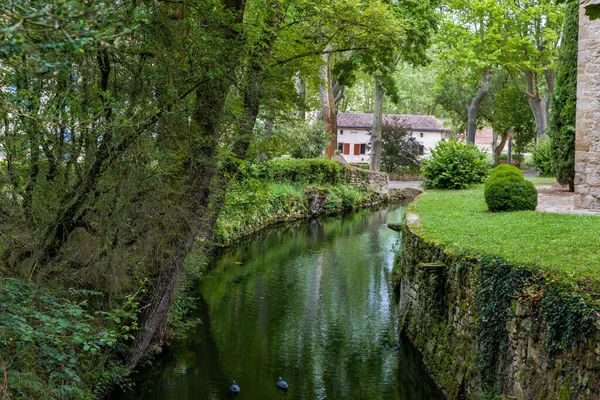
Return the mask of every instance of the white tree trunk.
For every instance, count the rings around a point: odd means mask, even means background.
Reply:
[[[374,88],[375,92],[374,99],[374,108],[371,141],[371,150],[369,170],[374,171],[380,171],[380,167],[382,148],[382,121],[384,98],[384,91],[376,75],[374,77]]]

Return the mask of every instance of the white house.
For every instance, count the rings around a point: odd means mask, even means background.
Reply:
[[[338,150],[343,154],[345,159],[351,163],[368,163],[370,159],[370,149],[373,114],[355,113],[338,113],[337,118],[337,138]],[[383,124],[388,126],[393,125],[407,130],[422,146],[420,150],[421,155],[426,155],[439,141],[445,137],[446,130],[443,126],[442,122],[433,116],[429,115],[417,115],[383,114]]]

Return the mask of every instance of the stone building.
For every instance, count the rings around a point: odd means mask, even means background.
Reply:
[[[585,14],[585,6],[591,4],[599,4],[600,0],[592,0],[590,1],[583,1],[580,7],[577,94],[575,174],[575,206],[581,208],[600,210],[600,19],[592,21]]]

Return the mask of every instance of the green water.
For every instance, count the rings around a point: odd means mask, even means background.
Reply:
[[[373,210],[366,210],[350,215],[305,222],[271,230],[227,250],[215,259],[211,274],[198,288],[200,324],[194,334],[172,346],[167,354],[155,362],[153,367],[140,375],[135,392],[122,393],[120,398],[161,399],[227,399],[229,385],[234,378],[241,387],[240,399],[441,399],[433,383],[423,370],[412,347],[400,339],[398,333],[397,301],[391,287],[390,277],[394,256],[400,245],[400,234],[386,228],[386,222],[400,222],[404,208]],[[280,392],[275,386],[279,375],[291,386],[287,393]]]

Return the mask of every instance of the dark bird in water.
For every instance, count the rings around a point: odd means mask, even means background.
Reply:
[[[277,385],[279,389],[286,391],[288,389],[288,385],[285,381],[284,382],[280,376],[278,379]]]
[[[232,384],[229,389],[230,392],[236,394],[238,394],[240,392],[240,388],[236,383],[234,379],[232,383]]]

